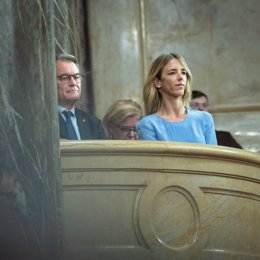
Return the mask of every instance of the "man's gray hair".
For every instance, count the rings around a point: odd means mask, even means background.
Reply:
[[[71,61],[76,64],[76,65],[78,68],[79,70],[79,64],[77,59],[76,56],[70,54],[62,53],[60,55],[59,53],[56,57],[56,61],[61,60],[67,61]]]

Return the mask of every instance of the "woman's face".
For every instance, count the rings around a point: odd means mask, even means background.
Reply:
[[[139,138],[136,127],[136,125],[139,120],[139,116],[133,116],[128,118],[119,125],[115,126],[114,126],[110,129],[111,139],[118,140],[138,140]]]
[[[185,68],[184,67],[180,62],[180,61],[174,58],[175,59],[170,60],[168,64],[163,68],[160,81],[158,78],[156,81],[156,86],[159,90],[162,95],[172,96],[177,97],[182,97],[184,94],[187,81],[187,73]]]

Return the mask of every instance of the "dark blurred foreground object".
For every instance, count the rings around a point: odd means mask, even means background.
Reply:
[[[17,195],[15,189],[16,183],[12,168],[3,164],[0,164],[0,260],[14,260],[18,259],[31,260],[42,259],[40,255],[40,249],[36,234],[27,216],[22,213],[16,202],[17,200]]]

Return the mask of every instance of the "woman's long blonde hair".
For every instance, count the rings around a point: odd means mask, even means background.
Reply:
[[[183,57],[173,53],[161,55],[152,62],[143,88],[143,96],[145,112],[146,115],[152,114],[157,112],[161,108],[162,102],[162,96],[158,90],[155,86],[154,81],[157,77],[160,81],[162,73],[164,67],[173,59],[177,59],[184,67],[187,73],[187,82],[184,94],[182,98],[183,102],[185,108],[188,108],[191,96],[192,75],[190,70],[188,66]]]

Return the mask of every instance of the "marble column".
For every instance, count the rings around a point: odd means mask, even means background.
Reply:
[[[55,58],[55,48],[53,18],[53,1],[49,0],[43,1],[30,1],[20,0],[14,1],[2,0],[0,4],[0,38],[1,42],[0,55],[0,139],[1,165],[8,166],[13,178],[17,180],[15,188],[17,211],[9,208],[4,204],[0,204],[0,225],[6,229],[6,234],[0,233],[0,240],[6,244],[6,255],[13,259],[19,259],[15,252],[28,254],[28,259],[59,259],[61,241],[59,213],[61,204],[59,195],[60,179],[59,152],[59,140],[58,136],[56,87],[54,66]],[[0,169],[0,181],[3,181],[4,170]]]

